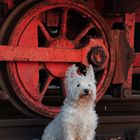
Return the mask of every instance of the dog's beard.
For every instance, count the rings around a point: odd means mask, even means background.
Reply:
[[[92,91],[90,90],[88,94],[85,94],[82,90],[80,93],[78,99],[78,103],[85,105],[83,106],[88,106],[89,104],[93,105],[94,103],[94,97]]]

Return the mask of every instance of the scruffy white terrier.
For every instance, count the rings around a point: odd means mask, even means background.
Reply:
[[[93,70],[91,64],[87,70],[86,76],[77,74],[77,70],[78,68],[74,65],[72,65],[68,70],[66,74],[65,83],[67,95],[64,101],[64,105],[62,107],[61,111],[53,121],[45,128],[44,133],[42,137],[42,140],[94,140],[95,138],[95,130],[97,126],[98,118],[94,109],[95,107],[96,91],[95,78]]]

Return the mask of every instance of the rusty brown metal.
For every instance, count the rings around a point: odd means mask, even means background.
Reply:
[[[129,69],[132,62],[132,60],[128,58],[128,56],[131,51],[131,49],[128,43],[128,40],[126,38],[126,33],[125,31],[121,31],[117,30],[118,31],[114,31],[114,35],[116,42],[116,55],[117,53],[116,66],[115,73],[113,81],[114,85],[116,83],[123,83],[127,80],[128,72]]]

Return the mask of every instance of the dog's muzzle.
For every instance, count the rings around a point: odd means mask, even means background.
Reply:
[[[83,94],[84,96],[88,96],[89,94],[89,89],[84,89],[84,93]]]

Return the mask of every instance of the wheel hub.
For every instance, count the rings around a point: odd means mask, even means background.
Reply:
[[[90,63],[93,64],[95,70],[103,69],[106,65],[106,64],[108,61],[108,57],[109,55],[107,50],[102,47],[97,46],[97,47],[92,48],[90,51],[88,56],[89,60]]]
[[[65,63],[45,63],[46,68],[51,74],[52,75],[58,77],[64,77],[65,75],[65,73],[68,68],[71,64]],[[58,39],[54,41],[54,42],[50,44],[49,48],[59,48],[63,49],[61,48],[66,49],[74,49],[74,45],[70,40],[66,39],[61,38],[63,39]],[[57,55],[56,56],[59,60],[59,56]],[[69,55],[68,53],[67,55]]]

